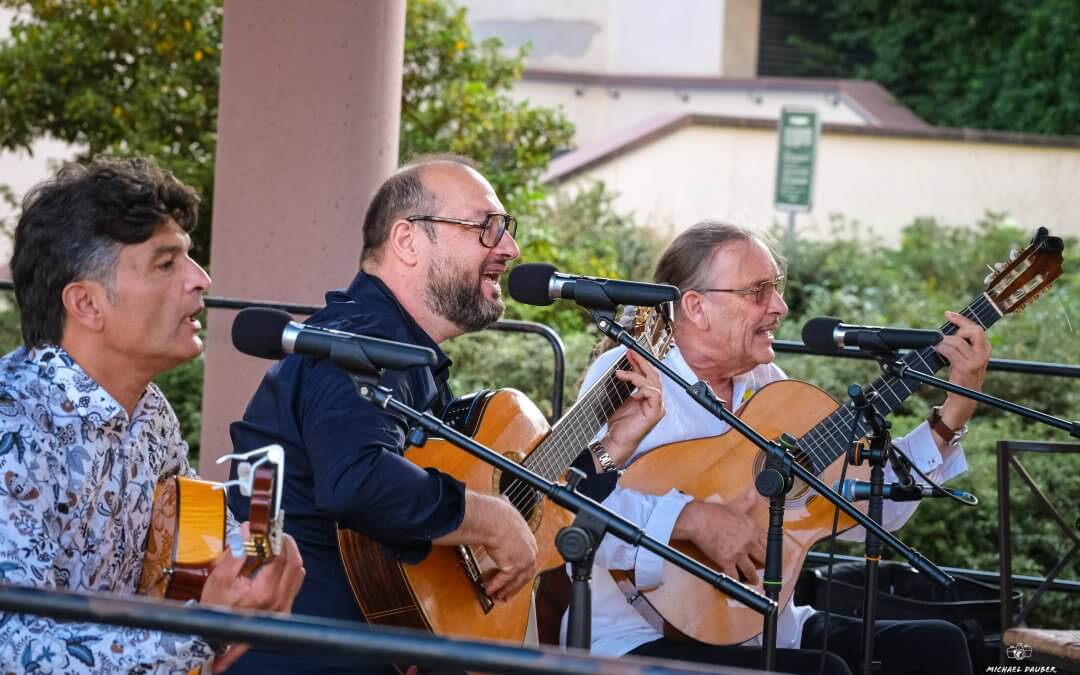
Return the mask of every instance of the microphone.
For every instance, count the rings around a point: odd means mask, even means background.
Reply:
[[[329,358],[338,366],[350,372],[373,373],[380,369],[401,370],[416,366],[435,366],[436,356],[433,349],[293,322],[289,314],[280,310],[265,308],[248,308],[239,312],[232,325],[232,342],[240,352],[256,357],[275,360],[291,353],[317,358]]]
[[[544,306],[551,305],[555,299],[572,299],[584,307],[598,309],[613,309],[617,305],[630,305],[650,307],[678,299],[680,295],[679,289],[671,285],[597,278],[559,273],[554,266],[546,263],[527,263],[516,266],[509,274],[508,287],[511,298],[526,304]]]
[[[851,325],[845,324],[833,317],[818,317],[810,320],[804,325],[802,332],[802,340],[811,350],[821,353],[834,353],[839,351],[845,346],[853,346],[865,351],[878,352],[890,352],[900,349],[919,349],[935,345],[945,337],[940,331],[902,328]]]
[[[916,501],[925,498],[954,497],[966,504],[973,506],[979,504],[976,496],[966,492],[950,488],[935,488],[929,485],[915,484],[908,486],[897,483],[883,484],[883,499],[895,501]],[[846,479],[837,491],[847,500],[852,501],[867,500],[870,496],[871,483],[864,481]]]

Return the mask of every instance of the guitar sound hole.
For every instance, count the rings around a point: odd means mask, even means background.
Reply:
[[[539,493],[534,489],[508,475],[502,475],[499,479],[498,491],[507,497],[526,521],[532,525],[534,516],[540,515],[537,508],[541,498]]]
[[[787,500],[792,501],[797,500],[804,496],[809,490],[809,486],[802,480],[795,478],[793,481],[792,487],[788,494]],[[756,476],[764,469],[766,461],[766,455],[762,452],[758,452],[752,467],[752,477]],[[813,468],[809,459],[803,451],[799,450],[795,456],[797,462],[811,473],[813,473]]]

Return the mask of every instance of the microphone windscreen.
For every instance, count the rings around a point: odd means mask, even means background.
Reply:
[[[516,266],[510,273],[508,280],[508,288],[510,296],[515,300],[525,304],[543,306],[551,305],[554,300],[550,297],[549,286],[550,280],[557,270],[553,265],[546,263],[527,263]]]
[[[822,353],[834,353],[841,350],[837,345],[834,336],[834,331],[841,321],[833,317],[816,317],[804,324],[802,331],[802,340],[811,350]]]
[[[282,334],[287,325],[292,321],[292,317],[282,310],[252,307],[241,310],[234,319],[231,332],[233,345],[238,351],[257,358],[280,359],[286,355],[282,347]]]

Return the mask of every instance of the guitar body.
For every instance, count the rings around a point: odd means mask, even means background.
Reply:
[[[173,476],[162,480],[156,488],[143,566],[136,593],[155,597],[179,600],[198,599],[212,562],[224,548],[226,514],[226,497],[223,490],[214,489],[214,483],[190,478]]]
[[[487,599],[477,583],[494,573],[494,566],[481,547],[468,547],[476,562],[480,580],[472,578],[459,553],[464,547],[434,546],[425,560],[416,565],[405,565],[385,557],[377,543],[350,530],[338,529],[338,539],[343,563],[357,601],[368,622],[373,624],[421,629],[445,636],[523,642],[536,583],[528,585],[508,602],[494,603]],[[539,409],[520,391],[505,389],[488,394],[481,404],[474,431],[470,434],[477,442],[521,463],[548,434],[551,427]],[[443,439],[429,439],[423,447],[409,447],[404,456],[418,466],[435,468],[453,476],[475,491],[498,496],[507,487],[499,471]],[[535,535],[539,548],[538,563],[541,570],[563,564],[554,543],[556,533],[573,520],[571,514],[544,498],[522,513]]]
[[[764,453],[734,430],[720,435],[659,446],[632,463],[618,484],[649,494],[664,494],[673,486],[698,500],[723,503],[733,502],[749,492],[757,494],[753,483],[764,462]],[[640,589],[647,600],[666,621],[689,637],[711,644],[739,644],[762,632],[761,615],[716,591],[702,581],[669,564],[663,564],[662,584],[652,589]],[[739,418],[767,438],[776,440],[784,432],[799,437],[837,409],[838,405],[825,391],[804,382],[790,380],[771,383],[759,390],[739,411]],[[786,504],[783,561],[783,585],[778,603],[783,608],[790,599],[806,555],[814,544],[831,533],[834,509],[826,500],[813,494],[801,481],[796,481]],[[751,515],[763,531],[768,527],[768,499],[759,496]],[[839,477],[844,457],[834,461],[819,477],[831,487]],[[715,564],[691,544],[680,542],[675,547],[712,568]],[[868,466],[848,466],[847,477],[864,480],[870,475]],[[839,531],[850,528],[855,522],[841,513]],[[835,439],[837,446],[847,443],[847,435]],[[763,593],[760,583],[755,590]]]
[[[136,588],[137,594],[183,601],[200,598],[205,583],[225,548],[227,513],[225,485],[184,476],[170,476],[160,480],[156,487],[140,578]],[[241,456],[227,454],[224,459],[235,458],[241,461],[257,454],[265,458],[254,464],[241,464],[246,477],[233,483],[251,498],[248,537],[244,542],[246,557],[241,573],[250,575],[279,552],[283,516],[279,508],[283,450],[278,446],[267,446]]]

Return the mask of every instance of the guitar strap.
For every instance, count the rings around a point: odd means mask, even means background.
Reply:
[[[637,588],[633,580],[632,573],[619,570],[608,570],[623,594],[628,604],[636,610],[642,618],[667,639],[678,643],[690,643],[694,641],[667,622],[663,618],[648,601],[645,597]]]

